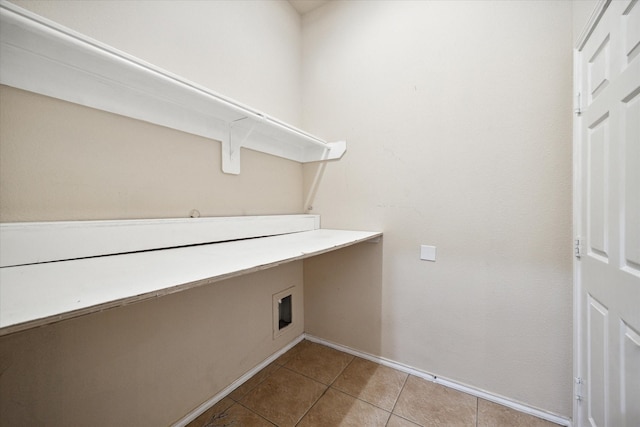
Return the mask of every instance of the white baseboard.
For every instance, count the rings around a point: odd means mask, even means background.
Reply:
[[[486,391],[433,375],[418,369],[381,357],[370,354],[307,334],[301,334],[283,348],[269,357],[211,398],[200,405],[172,426],[175,427],[184,427],[212,406],[221,400],[287,351],[304,339],[333,348],[340,351],[419,377],[442,385],[513,409],[567,427],[572,427],[571,420],[512,400]]]
[[[476,388],[430,374],[406,365],[381,357],[376,356],[342,345],[313,336],[314,335],[305,334],[304,338],[310,341],[321,344],[352,355],[386,366],[442,385],[513,409],[567,427],[573,427],[570,419],[535,408]]]
[[[175,423],[174,423],[172,427],[185,427],[208,409],[214,405],[243,384],[260,371],[278,358],[304,339],[305,335],[301,334],[280,350],[273,354],[218,393],[197,407],[181,419]]]

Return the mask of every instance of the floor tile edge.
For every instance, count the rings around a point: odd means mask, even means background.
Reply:
[[[172,425],[172,427],[185,427],[212,406],[220,401],[251,378],[260,371],[296,345],[300,342],[305,339],[305,334],[301,334],[281,349],[276,352],[247,372],[228,386],[212,397],[197,407]]]
[[[510,408],[566,427],[572,427],[572,423],[570,419],[538,409],[516,401],[482,390],[434,375],[395,361],[367,353],[308,334],[304,334],[304,339],[333,348],[376,363],[393,368],[398,370],[451,388]]]

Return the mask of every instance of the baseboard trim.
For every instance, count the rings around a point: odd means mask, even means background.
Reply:
[[[572,427],[571,420],[567,418],[541,410],[513,400],[479,389],[437,376],[403,364],[381,357],[373,355],[305,333],[304,338],[310,341],[330,347],[335,349],[407,373],[448,387],[516,410],[567,427]]]
[[[437,381],[436,377],[428,373],[421,371],[409,366],[382,357],[376,356],[339,344],[311,335],[305,333],[305,339],[309,341],[324,345],[335,349],[385,366],[431,381]]]
[[[262,362],[253,368],[215,395],[197,407],[181,419],[172,425],[172,427],[184,427],[194,420],[212,406],[214,405],[243,384],[260,371],[278,358],[304,339],[305,339],[305,335],[301,334],[280,350],[270,356]]]
[[[280,350],[269,357],[212,397],[200,405],[173,425],[173,427],[185,427],[212,406],[239,387],[264,368],[304,339],[333,348],[340,351],[419,377],[451,388],[513,409],[567,427],[572,427],[571,420],[567,418],[538,409],[516,401],[473,387],[440,377],[401,363],[382,357],[377,356],[343,345],[308,334],[301,334]]]

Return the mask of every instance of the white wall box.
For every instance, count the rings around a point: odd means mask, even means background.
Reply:
[[[196,84],[7,2],[1,1],[0,9],[0,83],[10,86],[209,138],[222,142],[222,171],[232,174],[240,174],[240,148],[243,147],[300,162],[324,161],[341,158],[346,150],[346,141],[330,143]]]
[[[293,315],[293,295],[296,291],[295,287],[291,287],[273,295],[272,299],[273,313],[273,338],[274,340],[291,329],[292,329],[294,316]]]
[[[98,311],[180,291],[302,259],[379,237],[383,233],[375,232],[319,229],[319,216],[309,215],[282,215],[267,217],[235,217],[188,219],[100,221],[0,224],[0,239],[2,243],[3,265],[0,269],[0,336]]]

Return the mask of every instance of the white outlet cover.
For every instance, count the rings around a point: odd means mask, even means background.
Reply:
[[[425,245],[421,245],[420,258],[421,260],[434,261],[436,260],[436,247],[434,246]]]

